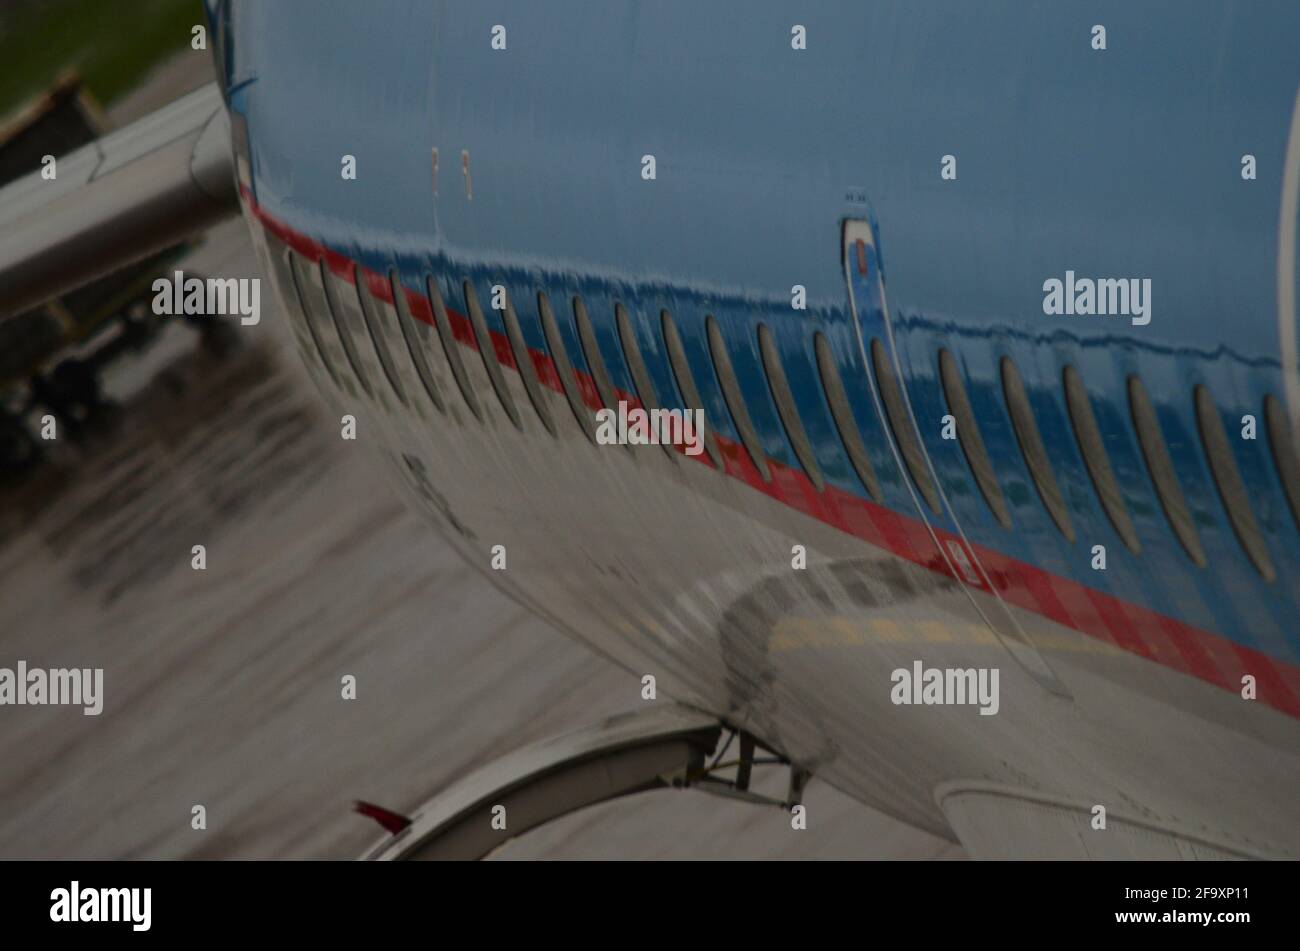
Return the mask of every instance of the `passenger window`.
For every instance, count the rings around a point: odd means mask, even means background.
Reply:
[[[721,391],[743,445],[763,480],[770,483],[771,475],[764,453],[747,411],[739,384],[736,378],[717,322],[712,315],[706,315],[706,332],[711,357]]]
[[[940,500],[935,486],[928,471],[924,453],[910,418],[901,389],[890,365],[890,358],[883,345],[878,339],[872,339],[870,349],[871,358],[878,388],[881,396],[889,426],[907,469],[926,503],[934,514],[941,514]]]
[[[983,442],[979,427],[967,395],[956,358],[947,349],[940,349],[939,354],[940,377],[948,407],[956,422],[958,440],[979,489],[995,518],[1005,528],[1010,528],[1012,524],[1005,500]]]
[[[494,390],[502,407],[515,427],[522,430],[521,420],[508,389],[496,352],[495,345],[478,302],[472,282],[465,280],[462,285],[467,311],[478,345],[479,352]]]
[[[1194,388],[1194,401],[1202,443],[1210,470],[1230,523],[1245,553],[1263,578],[1269,582],[1275,581],[1276,573],[1249,504],[1248,496],[1236,465],[1232,450],[1216,405],[1207,387],[1199,384]]]
[[[1081,376],[1074,366],[1065,366],[1063,378],[1067,407],[1080,452],[1103,508],[1120,538],[1131,552],[1138,553],[1141,547],[1108,458],[1103,438],[1098,426]]]
[[[357,400],[365,392],[345,352],[328,301],[320,267],[295,253],[291,259],[292,273],[309,321],[310,329],[335,382],[346,395]]]
[[[691,372],[688,360],[674,323],[669,313],[666,309],[661,312],[661,327],[668,355],[679,390],[688,409],[696,409],[703,413],[704,406]],[[725,469],[724,460],[718,447],[711,427],[705,424],[705,445],[714,464],[719,470]]]
[[[323,256],[318,263],[319,272],[327,305],[347,360],[366,394],[374,399],[375,394],[370,380],[362,368],[361,359],[347,323],[349,317],[344,310],[344,305],[339,296],[337,285],[343,280],[334,276]]]
[[[428,396],[440,413],[446,412],[439,388],[436,382],[424,351],[424,341],[419,339],[426,334],[417,325],[417,321],[411,311],[404,284],[397,270],[393,268],[389,275],[399,326],[409,354],[418,376]]]
[[[619,303],[614,306],[618,333],[625,360],[630,372],[639,402],[648,415],[652,410],[661,408],[648,370],[642,358],[631,321],[623,305]],[[675,463],[677,462],[677,449],[670,443],[664,441],[661,445],[667,456]],[[655,434],[662,439],[665,434]]]
[[[775,405],[792,447],[801,465],[818,492],[824,490],[824,480],[801,420],[786,378],[778,349],[771,333],[766,325],[760,324],[758,328],[758,337],[761,357]]]
[[[1156,414],[1143,385],[1135,375],[1128,378],[1128,391],[1131,412],[1140,447],[1157,496],[1173,532],[1193,562],[1200,567],[1205,567],[1207,560],[1192,518],[1187,506]]]
[[[429,299],[439,337],[442,343],[443,350],[458,386],[467,405],[476,419],[482,422],[483,418],[480,406],[461,359],[460,346],[456,339],[436,281],[432,276],[428,276],[425,283],[427,295]]]
[[[1012,359],[1004,356],[1000,362],[1000,368],[1005,399],[1016,437],[1031,478],[1046,509],[1059,530],[1071,544],[1075,541],[1075,533],[1047,455],[1022,381]]]
[[[376,301],[370,291],[364,270],[358,265],[355,271],[355,285],[364,323],[370,340],[384,375],[397,398],[404,405],[409,405],[407,397],[399,379],[386,339],[384,329],[379,323],[379,310],[384,304]]]
[[[321,319],[321,315],[314,313],[303,288],[302,264],[299,255],[290,249],[286,249],[288,268],[287,274],[293,293],[304,316],[309,335],[320,359],[335,386],[342,390],[343,386],[328,352],[321,338],[317,323]]]
[[[823,334],[818,333],[813,336],[813,348],[816,353],[816,367],[822,379],[822,387],[826,394],[826,401],[845,449],[849,454],[849,461],[867,493],[877,504],[881,500],[880,483],[862,440],[857,421],[835,364],[835,353],[831,353],[831,346]]]
[[[537,299],[539,315],[551,358],[554,364],[567,400],[580,428],[591,442],[595,442],[593,415],[583,400],[557,324],[545,293],[539,293]]]
[[[834,356],[829,344],[821,332],[814,335],[814,347],[820,376],[831,414],[851,464],[866,491],[875,502],[880,503],[882,498],[879,482],[862,441],[856,420],[836,366]]]
[[[576,295],[573,299],[573,306],[580,344],[590,373],[601,400],[605,407],[617,412],[619,401],[607,373],[595,334],[583,301]]]
[[[539,419],[550,434],[555,437],[556,432],[536,370],[530,351],[525,340],[512,302],[507,294],[502,315],[507,334],[518,372],[530,401]]]

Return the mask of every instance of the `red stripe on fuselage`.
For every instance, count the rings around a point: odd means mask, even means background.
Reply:
[[[1300,718],[1300,667],[1132,602],[1128,602],[984,546],[972,545],[937,528],[933,529],[941,545],[953,541],[971,550],[1005,601],[1141,657],[1238,694],[1244,674],[1256,676],[1259,702],[1292,716]],[[740,443],[714,432],[727,474],[787,506],[917,564],[955,578],[945,558],[935,549],[928,524],[829,485],[820,494],[804,473],[768,457],[772,480],[765,482]],[[290,247],[315,262],[323,258],[334,273],[350,281],[358,269],[375,297],[393,303],[387,276],[372,271],[292,229],[260,208],[247,189],[240,189],[250,211],[265,228]],[[563,393],[557,369],[549,354],[529,348],[541,383],[554,391]],[[446,306],[453,334],[464,346],[479,350],[469,317]],[[433,326],[433,313],[424,292],[403,286],[412,315]],[[583,399],[593,411],[603,407],[591,375],[573,368]],[[517,370],[507,336],[489,328],[497,361]],[[708,455],[685,456],[683,447],[676,447],[685,458],[713,467]],[[631,407],[641,406],[636,395],[615,391]]]

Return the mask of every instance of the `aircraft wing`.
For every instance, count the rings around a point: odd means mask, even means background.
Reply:
[[[164,249],[239,209],[232,154],[229,119],[218,87],[214,82],[139,120],[57,160],[54,178],[45,178],[40,168],[0,190],[0,320],[39,304],[127,264]]]

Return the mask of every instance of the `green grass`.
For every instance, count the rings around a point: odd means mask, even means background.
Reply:
[[[189,46],[192,26],[206,23],[201,0],[37,0],[33,3],[11,5],[0,22],[0,117],[7,115],[49,86],[62,71],[73,67],[80,72],[90,92],[105,105],[137,83],[149,69],[174,51]]]

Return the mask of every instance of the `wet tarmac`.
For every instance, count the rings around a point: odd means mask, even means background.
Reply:
[[[375,839],[378,827],[348,811],[358,797],[406,811],[468,769],[528,742],[640,705],[638,678],[572,644],[501,594],[449,550],[402,504],[378,461],[357,443],[343,441],[308,380],[268,294],[261,324],[240,329],[241,347],[225,357],[206,354],[188,328],[170,325],[152,350],[113,368],[106,387],[121,409],[85,446],[58,445],[48,465],[21,487],[0,491],[0,666],[104,667],[104,713],[85,717],[79,707],[0,706],[0,858],[353,858]],[[499,858],[960,858],[961,849],[874,812],[814,780],[806,795],[808,830],[795,832],[785,812],[686,792],[650,793],[587,810],[514,841]],[[237,220],[214,230],[186,267],[222,277],[257,276],[251,248]],[[357,700],[341,699],[340,677],[357,677]],[[206,570],[191,568],[192,545],[206,546]],[[193,806],[205,806],[207,829],[191,828]]]

